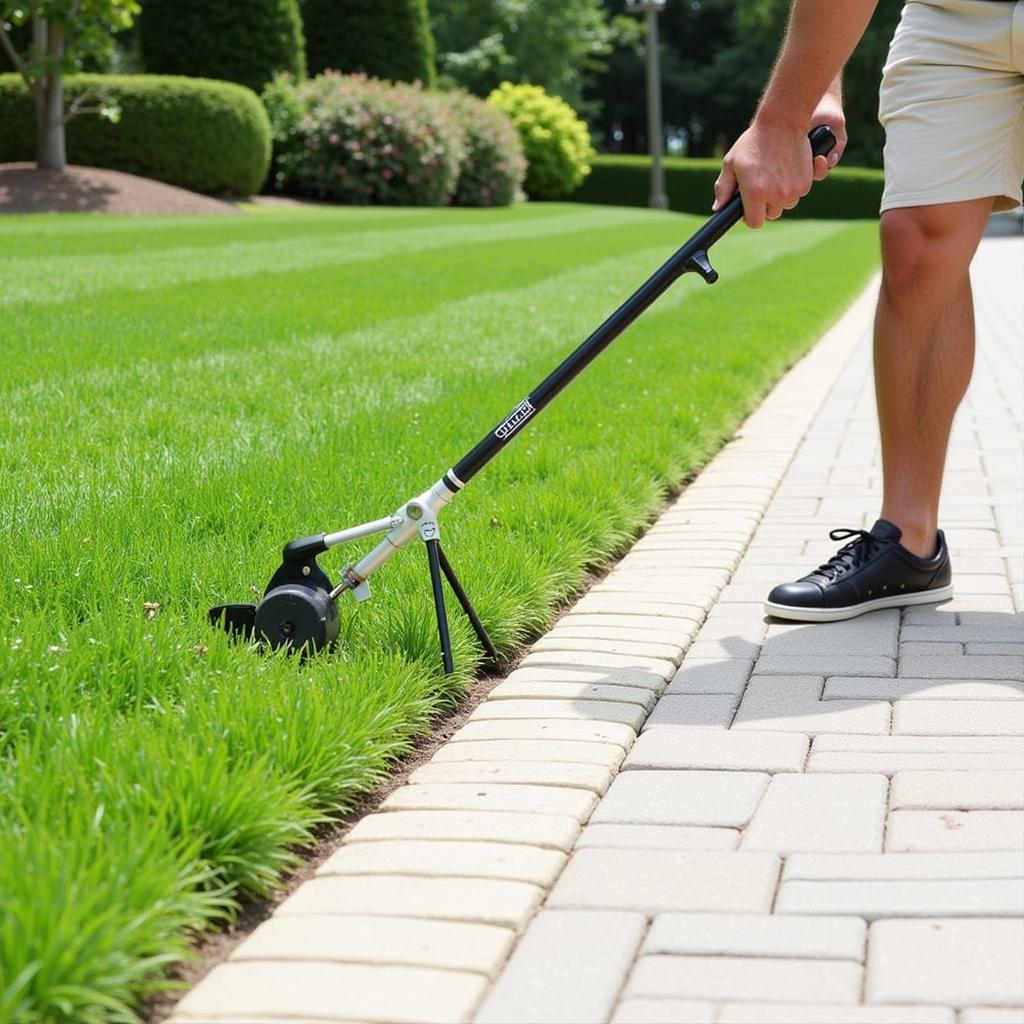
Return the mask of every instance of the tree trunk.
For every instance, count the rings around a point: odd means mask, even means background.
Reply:
[[[37,163],[40,169],[63,171],[66,165],[63,82],[63,73],[60,67],[64,57],[65,39],[64,24],[45,20],[37,17],[33,19],[34,41],[43,48],[55,67],[41,79],[36,99],[37,127]]]

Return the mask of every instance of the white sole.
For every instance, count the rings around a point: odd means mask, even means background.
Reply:
[[[840,608],[828,608],[818,609],[784,605],[768,601],[764,605],[765,614],[776,618],[794,621],[811,622],[826,622],[847,620],[875,610],[945,602],[953,597],[953,585],[948,585],[943,588],[905,595],[895,595]]]

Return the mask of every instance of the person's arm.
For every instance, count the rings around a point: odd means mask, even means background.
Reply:
[[[744,201],[744,219],[750,227],[760,227],[766,219],[776,219],[784,209],[792,208],[809,190],[814,179],[824,177],[841,155],[846,142],[840,84],[842,68],[862,35],[879,0],[793,0],[786,36],[751,126],[743,133],[724,159],[722,172],[715,184],[715,210],[739,188]],[[831,157],[813,160],[805,138],[813,123],[829,123],[837,133],[838,144]]]

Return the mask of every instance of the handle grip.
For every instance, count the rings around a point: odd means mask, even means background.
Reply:
[[[716,240],[738,222],[743,216],[742,198],[738,190],[735,194],[713,217],[709,225],[714,224],[714,236]],[[820,125],[811,130],[808,136],[813,156],[825,156],[835,147],[837,140],[830,127],[824,125]]]

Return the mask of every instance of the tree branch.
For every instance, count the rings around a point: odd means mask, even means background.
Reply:
[[[0,42],[15,68],[21,76],[30,92],[34,92],[34,84],[29,75],[26,63],[16,51],[9,37],[6,27],[0,24]]]

